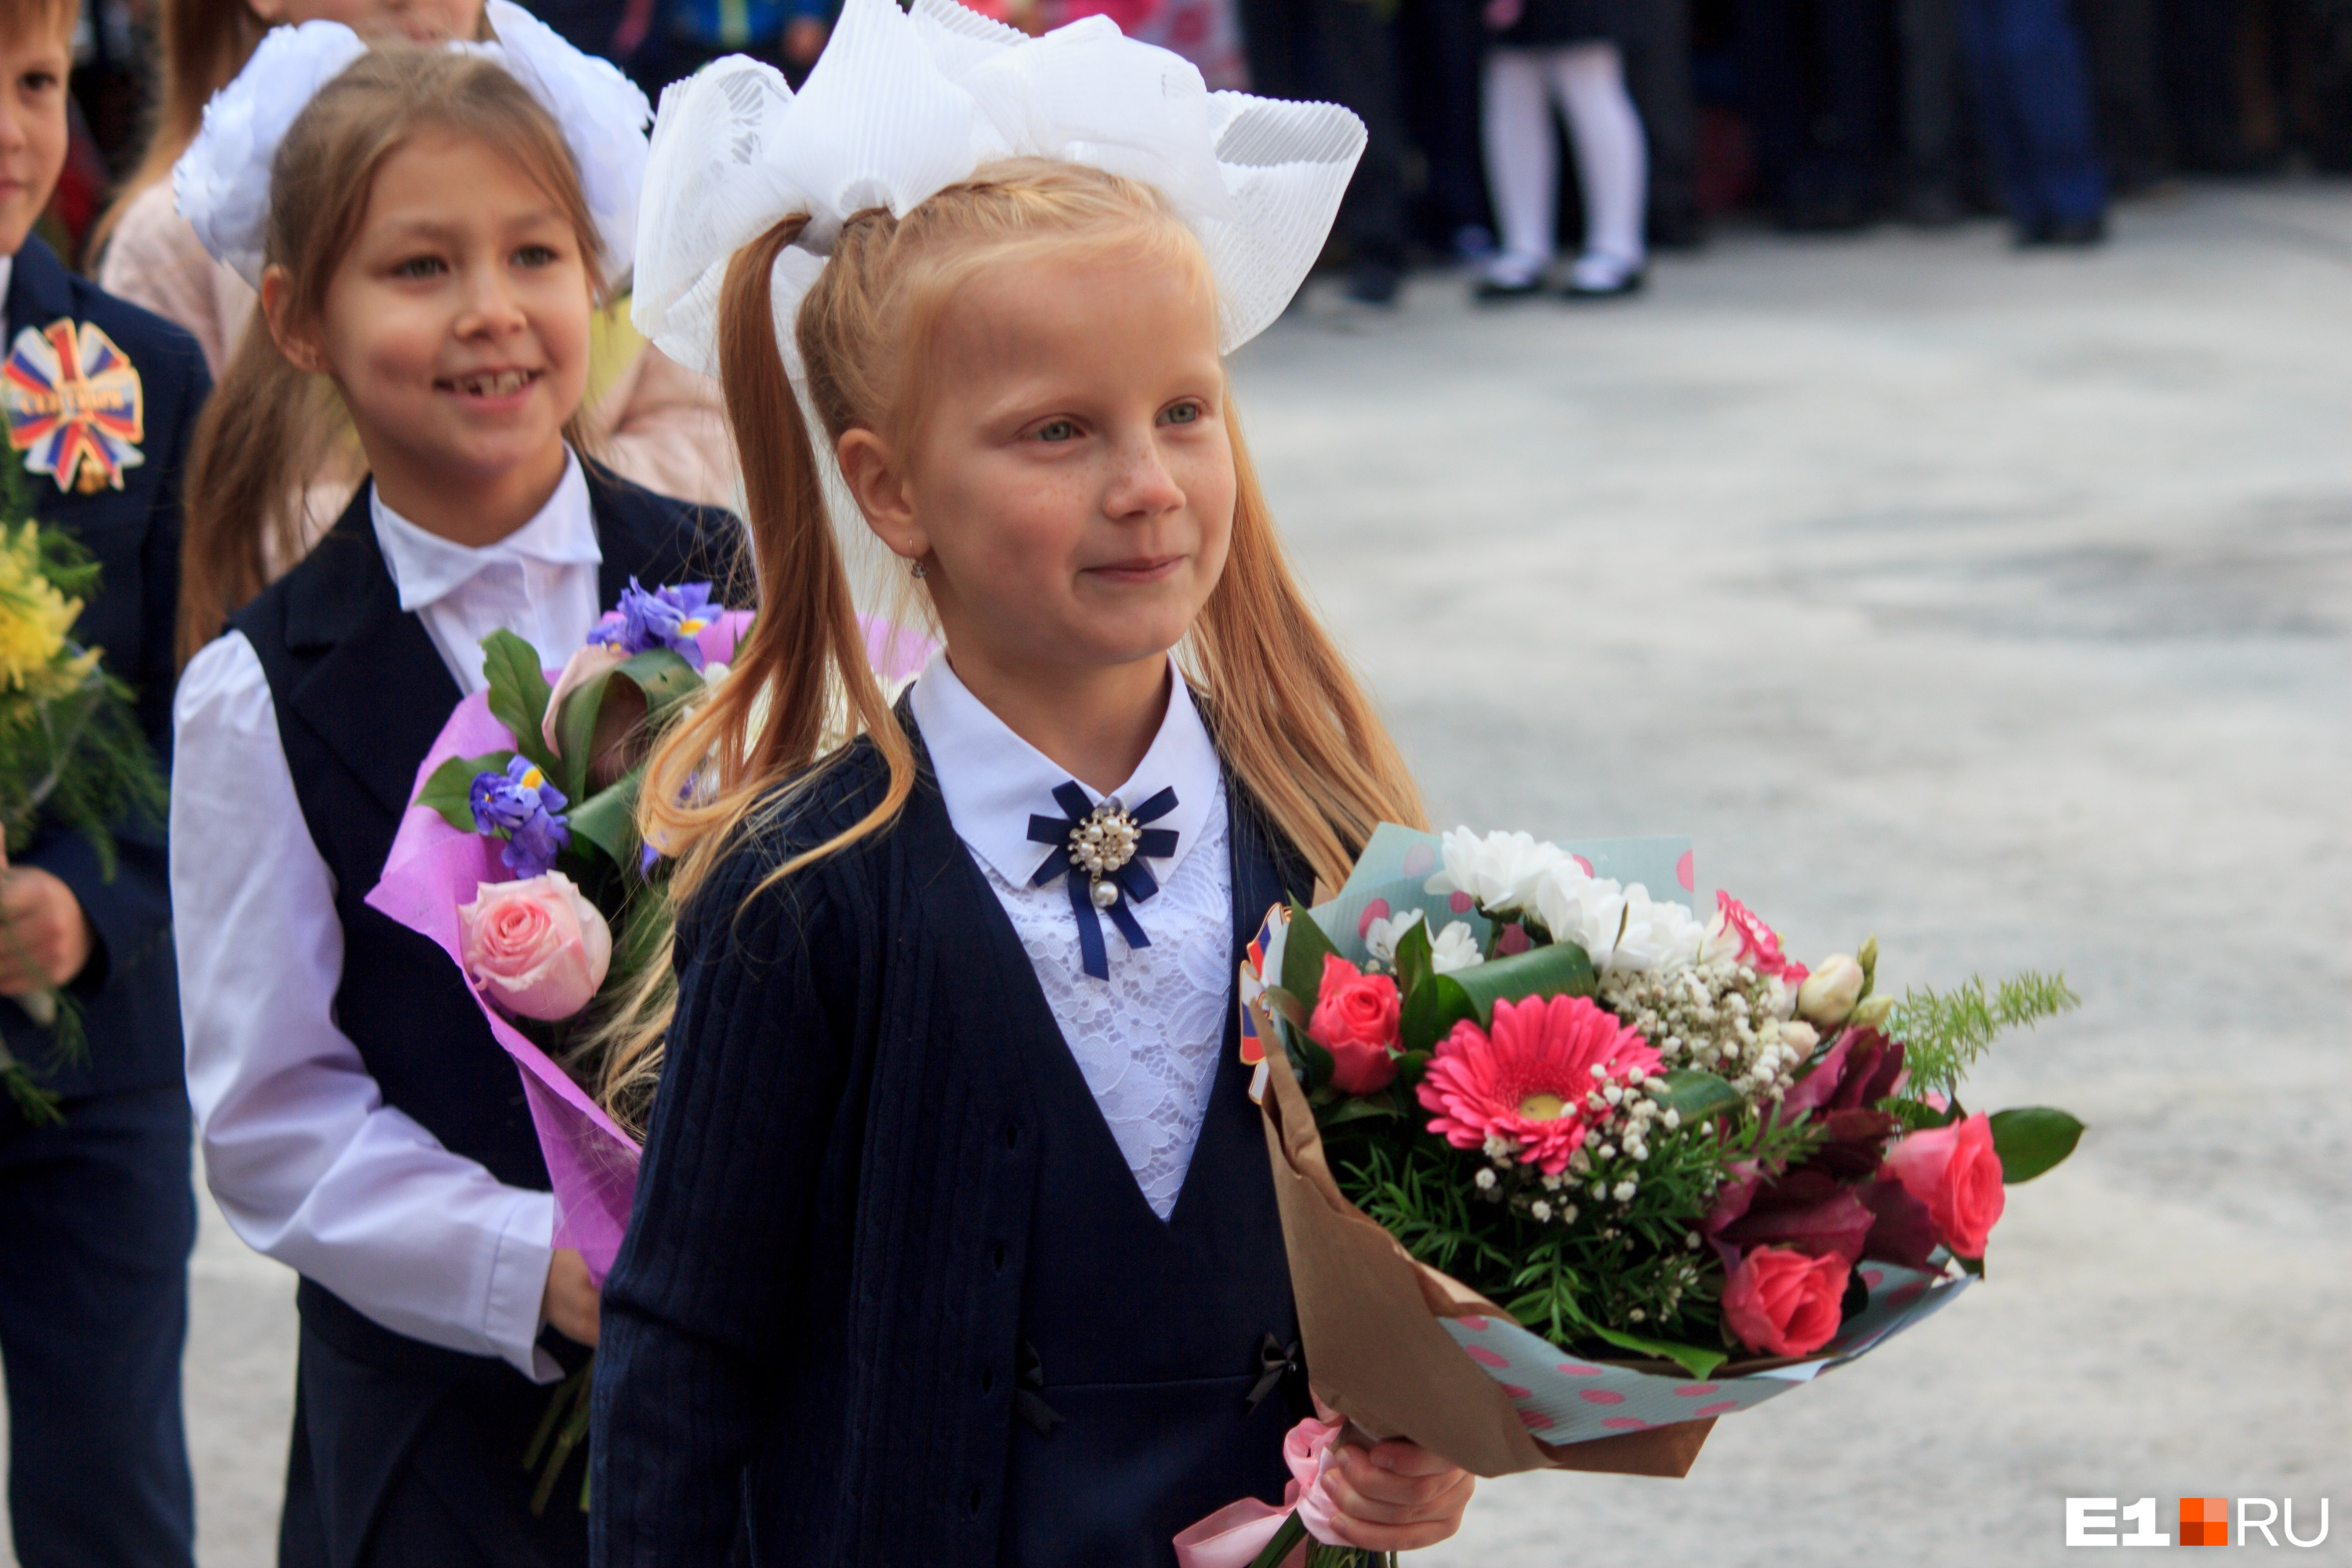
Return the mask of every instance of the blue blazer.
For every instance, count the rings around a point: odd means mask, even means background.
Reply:
[[[53,478],[25,469],[23,454],[10,448],[19,487],[39,521],[74,533],[100,563],[100,587],[85,605],[74,634],[80,642],[103,648],[106,667],[136,690],[140,721],[164,768],[169,766],[184,473],[196,420],[211,384],[200,348],[185,331],[69,273],[43,241],[30,237],[16,255],[5,300],[6,350],[25,330],[41,330],[62,319],[94,324],[121,350],[139,374],[144,401],[142,463],[121,469],[121,489],[61,489]],[[79,834],[44,830],[15,863],[50,871],[75,892],[95,937],[91,962],[71,988],[83,1007],[89,1046],[88,1061],[60,1068],[43,1081],[66,1098],[179,1083],[184,1070],[163,827],[160,823],[118,833],[120,862],[112,879],[102,876],[95,851]],[[0,1006],[0,1027],[12,1052],[37,1072],[53,1053],[48,1036],[12,1005]]]

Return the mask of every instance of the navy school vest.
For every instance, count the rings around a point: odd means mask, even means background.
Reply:
[[[267,677],[305,826],[331,872],[345,951],[334,1016],[391,1104],[413,1118],[452,1152],[481,1163],[501,1184],[545,1191],[550,1183],[516,1067],[491,1034],[458,970],[436,944],[367,906],[415,785],[416,770],[462,695],[417,615],[403,611],[371,522],[369,486],[365,485],[305,561],[231,620],[254,647]],[[699,579],[724,583],[734,557],[735,526],[729,514],[658,496],[590,465],[589,486],[602,556],[599,603],[610,607],[633,574],[646,585]],[[375,1325],[306,1279],[299,1295],[306,1322],[324,1325],[348,1354],[413,1375],[482,1361],[417,1342]],[[557,663],[570,651],[541,649]]]
[[[992,892],[982,888],[997,962],[1021,977],[1010,989],[1022,1014],[1006,1027],[1029,1083],[1042,1135],[1021,1313],[1020,1380],[1012,1430],[1001,1553],[1005,1568],[1170,1568],[1172,1535],[1220,1507],[1247,1496],[1278,1503],[1287,1477],[1280,1445],[1300,1413],[1301,1380],[1281,1374],[1297,1352],[1297,1324],[1259,1110],[1247,1098],[1248,1071],[1238,1058],[1238,1015],[1230,1009],[1208,1111],[1176,1205],[1165,1223],[1148,1205],[1034,980],[1030,962]],[[1262,835],[1231,787],[1235,956],[1285,884]]]

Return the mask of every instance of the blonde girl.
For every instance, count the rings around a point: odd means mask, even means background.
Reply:
[[[101,286],[183,326],[198,340],[213,377],[220,379],[255,313],[255,291],[231,269],[214,261],[173,204],[171,169],[199,134],[205,105],[240,73],[268,28],[322,20],[341,23],[365,37],[432,43],[481,36],[483,0],[160,0],[159,106],[147,149],[91,238]],[[611,311],[597,317],[585,432],[617,472],[662,491],[719,505],[730,502],[735,473],[714,386],[683,371],[629,331],[624,311]],[[322,451],[304,493],[282,503],[308,517],[311,535],[333,521],[359,477],[346,446],[337,450],[329,439],[341,425],[329,408],[308,442]],[[293,563],[299,552],[277,560],[277,571]]]
[[[588,375],[590,324],[606,278],[626,265],[643,153],[643,98],[608,66],[585,59],[515,7],[490,0],[491,50],[365,45],[346,28],[318,23],[266,40],[223,112],[244,134],[198,140],[181,172],[207,243],[258,275],[267,326],[241,342],[200,430],[190,485],[181,637],[192,658],[176,698],[171,879],[191,1097],[212,1192],[240,1237],[301,1274],[299,1381],[280,1551],[281,1564],[563,1564],[587,1558],[577,1476],[537,1510],[522,1460],[554,1381],[582,1363],[597,1336],[597,1294],[578,1255],[554,1251],[550,1183],[514,1069],[441,950],[366,907],[426,751],[462,694],[483,687],[481,637],[504,627],[560,658],[627,582],[708,577],[732,521],[639,489],[601,468],[569,439]],[[265,555],[267,503],[299,462],[310,387],[322,379],[345,405],[370,476],[316,550],[248,605]]]
[[[1276,314],[1318,249],[1363,134],[1345,110],[1205,95],[1193,68],[1094,19],[1033,44],[941,1],[855,0],[799,101],[749,61],[719,66],[665,105],[645,234],[699,236],[705,253],[647,259],[643,311],[685,353],[707,331],[743,451],[762,604],[726,687],[656,754],[643,795],[648,835],[682,854],[677,1003],[628,1238],[606,1288],[595,1405],[594,1537],[609,1568],[722,1562],[740,1534],[753,1563],[1167,1568],[1177,1531],[1243,1495],[1281,1500],[1284,1436],[1305,1411],[1295,1317],[1262,1134],[1235,1046],[1234,963],[1269,904],[1339,878],[1378,821],[1422,818],[1402,759],[1296,584],[1239,438],[1222,355]],[[871,679],[825,501],[818,430],[872,536],[922,589],[946,645],[895,710]],[[1459,1521],[1470,1479],[1409,1442],[1343,1449],[1322,1481],[1337,1542],[1386,1552],[1442,1540]],[[845,710],[856,739],[820,756]]]

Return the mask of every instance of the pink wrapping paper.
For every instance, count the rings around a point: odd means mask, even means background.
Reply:
[[[530,1041],[469,983],[469,989],[499,1044],[518,1064],[555,1197],[554,1247],[579,1250],[598,1285],[609,1272],[626,1226],[642,1149],[545,1053]],[[390,918],[436,942],[464,970],[458,907],[475,899],[478,884],[513,879],[499,858],[500,842],[456,828],[431,808],[412,805],[404,816],[379,882],[364,901]],[[515,748],[514,733],[489,713],[486,692],[463,699],[418,768],[411,798],[446,760]],[[876,671],[892,680],[919,670],[933,648],[929,637],[876,618],[860,617]],[[731,662],[738,637],[751,619],[749,612],[730,611],[697,637],[708,662]]]

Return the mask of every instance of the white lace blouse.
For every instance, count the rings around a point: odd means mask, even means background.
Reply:
[[[914,687],[911,702],[952,824],[987,878],[1032,963],[1047,1004],[1147,1202],[1163,1221],[1175,1206],[1207,1109],[1234,984],[1228,806],[1216,752],[1180,675],[1160,731],[1131,779],[1112,795],[1125,805],[1137,806],[1165,787],[1176,790],[1178,805],[1151,825],[1177,831],[1176,853],[1146,861],[1160,886],[1156,896],[1129,905],[1151,942],[1132,950],[1107,918],[1101,922],[1110,976],[1101,981],[1084,973],[1076,916],[1063,880],[1034,888],[1029,879],[1055,848],[1027,838],[1030,816],[1063,816],[1051,794],[1071,775],[1012,731],[963,686],[942,655],[935,657]],[[1091,803],[1104,798],[1081,784]]]

